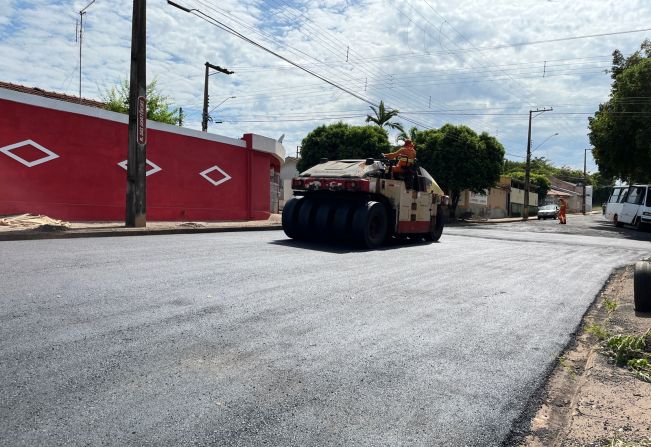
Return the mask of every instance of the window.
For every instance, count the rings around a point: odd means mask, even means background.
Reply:
[[[636,204],[641,204],[644,202],[646,187],[631,187],[628,196],[625,203]]]
[[[615,188],[614,188],[608,200],[608,203],[617,203],[622,192],[623,188],[619,187]]]
[[[637,203],[641,205],[644,204],[645,199],[647,191],[647,188],[645,187],[640,187],[640,193],[639,198]]]

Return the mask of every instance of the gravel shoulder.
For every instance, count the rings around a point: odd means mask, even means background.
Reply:
[[[651,446],[651,384],[638,379],[626,368],[616,366],[602,353],[601,345],[596,336],[587,329],[596,325],[614,334],[640,335],[651,327],[651,314],[635,313],[633,299],[633,265],[615,271],[585,316],[574,341],[559,358],[558,362],[540,396],[539,407],[531,421],[528,433],[518,445],[530,447],[568,446]]]

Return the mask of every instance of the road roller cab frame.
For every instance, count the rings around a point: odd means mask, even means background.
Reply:
[[[377,248],[391,236],[418,238],[436,241],[441,237],[444,224],[444,208],[450,200],[428,173],[415,162],[397,175],[395,165],[400,160],[349,160],[323,161],[292,180],[292,187],[295,196],[285,204],[282,216],[283,231],[291,238],[301,240],[312,240],[350,242],[366,248]]]

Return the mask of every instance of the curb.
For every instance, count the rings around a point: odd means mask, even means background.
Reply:
[[[494,225],[506,223],[523,222],[522,218],[515,218],[508,220],[491,220],[493,219],[485,220],[464,220],[450,221],[446,221],[446,225],[453,226],[467,226],[484,225],[488,224],[489,225]]]
[[[252,231],[268,231],[281,230],[283,226],[279,225],[255,226],[242,226],[206,228],[178,228],[156,229],[134,229],[120,228],[113,230],[79,230],[52,232],[27,231],[23,232],[19,231],[14,232],[0,233],[0,241],[17,241],[28,240],[61,239],[88,238],[97,237],[112,237],[135,236],[184,234],[205,233],[239,232]]]

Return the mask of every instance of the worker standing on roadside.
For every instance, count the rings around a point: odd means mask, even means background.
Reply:
[[[564,198],[560,198],[559,200],[560,208],[558,217],[559,219],[559,224],[565,224],[567,223],[566,218],[567,206],[567,202]]]
[[[397,150],[391,153],[383,154],[387,159],[398,159],[398,163],[393,169],[393,174],[404,174],[406,168],[414,164],[416,156],[416,151],[413,144],[411,140],[407,139],[404,143],[404,145]]]

